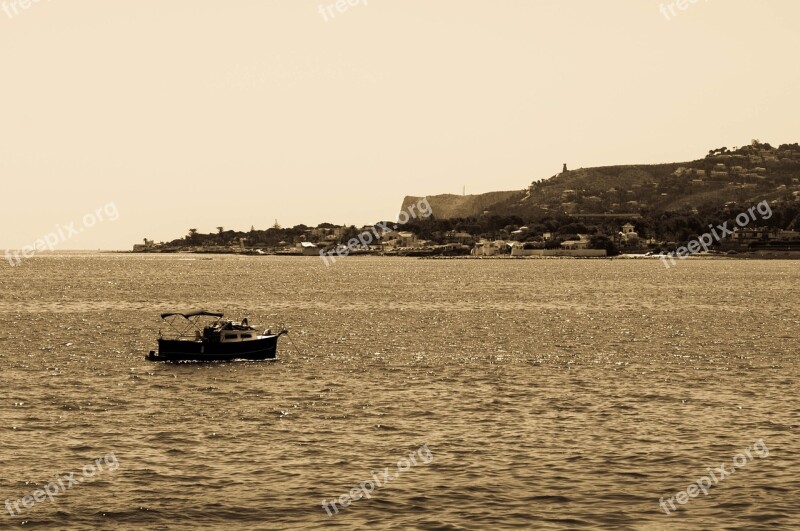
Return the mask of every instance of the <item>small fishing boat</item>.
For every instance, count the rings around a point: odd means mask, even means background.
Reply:
[[[260,333],[244,319],[239,323],[229,320],[224,320],[224,314],[202,310],[187,312],[169,312],[161,314],[161,319],[175,332],[167,339],[159,332],[158,351],[150,351],[146,359],[153,361],[206,361],[261,360],[276,358],[278,338],[288,332],[285,328],[276,334],[269,330]],[[212,322],[204,321],[208,318],[216,319]]]

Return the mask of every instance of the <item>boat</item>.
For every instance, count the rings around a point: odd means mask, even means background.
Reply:
[[[158,351],[150,351],[146,359],[152,361],[221,361],[244,360],[267,360],[276,358],[278,338],[289,332],[284,328],[277,333],[267,330],[259,334],[255,327],[251,326],[245,317],[240,323],[224,319],[224,313],[202,310],[185,312],[167,312],[160,315],[161,319],[166,323],[174,333],[165,338],[159,331]]]

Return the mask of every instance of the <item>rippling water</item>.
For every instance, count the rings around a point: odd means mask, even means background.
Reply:
[[[15,268],[0,266],[0,357],[4,379],[0,394],[0,500],[17,500],[113,451],[119,465],[13,516],[3,511],[0,526],[125,529],[247,528],[546,529],[768,529],[800,527],[800,407],[798,403],[799,262],[784,261],[687,261],[668,271],[656,260],[431,260],[350,257],[327,268],[314,258],[218,256],[209,261],[181,256],[85,254],[36,257]],[[146,362],[143,356],[156,345],[159,311],[196,307],[219,309],[267,328],[287,323],[296,348],[282,337],[277,362],[171,365]],[[668,516],[658,505],[761,439],[769,450]],[[397,462],[425,444],[433,460],[418,462],[370,495],[328,516],[321,502],[338,498],[386,467],[397,474]]]

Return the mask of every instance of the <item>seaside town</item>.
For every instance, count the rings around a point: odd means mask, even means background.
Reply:
[[[509,234],[508,238],[488,239],[464,231],[454,230],[445,231],[432,240],[423,239],[410,230],[377,231],[380,239],[364,245],[355,242],[348,255],[518,257],[601,257],[621,255],[658,255],[662,250],[677,247],[678,242],[664,242],[641,236],[632,222],[622,224],[619,231],[612,235],[579,233],[569,234],[548,231],[540,233],[532,227],[510,225],[502,231]],[[319,256],[332,253],[364,233],[374,233],[377,226],[337,226],[325,223],[317,227],[309,228],[302,225],[284,229],[277,224],[265,231],[252,230],[246,233],[224,230],[221,226],[216,234],[200,235],[193,229],[183,242],[157,243],[150,240],[134,245],[133,251],[139,253],[163,253],[180,252],[222,254]],[[746,254],[756,257],[800,257],[800,231],[775,229],[765,227],[743,228],[734,227],[733,235],[705,254],[731,255]],[[269,241],[280,238],[278,242]]]
[[[365,226],[325,223],[312,227],[303,224],[284,229],[276,219],[270,228],[243,232],[217,227],[215,232],[201,233],[193,227],[184,238],[157,243],[147,238],[132,248],[134,252],[156,252],[227,253],[261,255],[331,255],[346,246],[348,255],[516,257],[570,257],[593,258],[622,255],[651,256],[670,252],[708,232],[708,227],[728,222],[732,231],[699,254],[767,258],[800,258],[800,144],[773,146],[754,139],[750,145],[730,150],[726,147],[710,150],[704,158],[690,163],[581,169],[570,171],[565,163],[561,172],[548,179],[534,182],[525,190],[516,192],[496,192],[480,196],[452,195],[405,199],[401,214],[407,209],[413,214],[397,221],[385,221]],[[737,215],[758,204],[769,209],[769,217],[754,218],[746,224],[734,223]],[[426,204],[425,216],[415,216],[412,208],[417,200]]]

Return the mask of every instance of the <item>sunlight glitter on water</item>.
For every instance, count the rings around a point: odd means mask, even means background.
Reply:
[[[4,375],[0,494],[15,500],[113,450],[120,469],[24,511],[30,525],[100,526],[104,528],[223,526],[282,528],[365,527],[381,521],[402,528],[667,528],[675,526],[762,528],[797,525],[800,461],[797,349],[800,280],[796,262],[692,261],[666,274],[656,261],[349,259],[327,269],[315,259],[223,256],[189,262],[178,256],[89,255],[34,257],[22,267],[2,270],[0,353]],[[196,307],[220,310],[266,328],[286,323],[298,350],[281,340],[277,362],[171,365],[145,362],[144,355],[155,346],[161,311]],[[659,498],[672,495],[762,437],[771,454],[668,516],[659,509]],[[425,443],[436,459],[330,517],[322,505]]]

